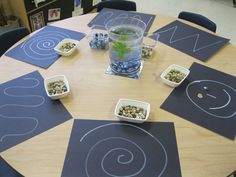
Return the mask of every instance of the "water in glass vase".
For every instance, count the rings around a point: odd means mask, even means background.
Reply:
[[[143,34],[144,30],[146,26],[143,22],[138,19],[132,18],[121,18],[114,19],[110,22],[108,22],[107,27],[109,35],[109,48],[110,66],[112,71],[117,74],[124,75],[128,75],[137,73],[139,71],[141,63],[141,58]]]

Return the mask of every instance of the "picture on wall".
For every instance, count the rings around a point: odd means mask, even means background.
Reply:
[[[43,11],[40,12],[30,16],[30,19],[32,31],[38,30],[39,29],[43,27],[44,25],[45,27],[44,14],[43,16]]]
[[[83,14],[83,8],[81,6],[81,0],[74,0],[74,11],[72,12],[72,16],[78,16]]]
[[[81,0],[74,0],[75,9],[77,7],[81,7]]]
[[[48,12],[48,21],[56,20],[60,19],[61,9],[62,8],[57,8],[53,9],[49,9]]]

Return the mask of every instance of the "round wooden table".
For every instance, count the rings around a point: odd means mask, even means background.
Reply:
[[[236,74],[236,47],[229,43],[206,62],[202,62],[192,57],[161,43],[158,43],[153,57],[145,61],[141,75],[138,80],[105,74],[109,61],[108,51],[99,51],[90,49],[87,38],[83,38],[80,42],[79,46],[79,50],[69,57],[62,57],[46,70],[8,57],[3,55],[0,60],[0,84],[33,71],[38,70],[44,78],[55,75],[62,74],[66,75],[71,87],[71,94],[65,98],[61,99],[62,102],[75,119],[118,120],[114,115],[114,108],[119,98],[127,98],[145,101],[151,103],[151,109],[149,121],[166,122],[174,122],[179,155],[182,175],[184,177],[224,177],[236,169],[236,140],[232,141],[217,134],[161,109],[160,106],[169,95],[173,89],[163,83],[160,79],[160,75],[163,70],[173,63],[189,68],[193,62],[196,62],[235,76]],[[72,119],[64,123],[17,145],[1,153],[2,157],[11,164],[14,168],[27,177],[60,177],[70,136],[73,120]],[[52,25],[80,32],[88,32],[89,28],[86,24],[97,14],[89,14],[71,18],[53,23]],[[154,31],[159,28],[177,19],[176,18],[159,15],[157,15],[150,31]]]

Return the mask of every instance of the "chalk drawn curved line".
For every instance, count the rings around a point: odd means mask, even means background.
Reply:
[[[40,43],[37,43],[36,46],[38,50],[46,51],[50,50],[55,47],[58,42],[59,44],[59,39],[56,44],[55,41],[51,39],[49,39],[45,42],[43,41],[40,47]]]
[[[86,133],[81,137],[80,142],[82,142],[86,137],[88,135],[94,131],[96,131],[98,129],[109,126],[114,125],[124,125],[136,128],[146,133],[150,136],[154,138],[156,138],[154,136],[145,130],[141,128],[131,124],[123,123],[109,123],[107,124],[101,125],[92,129]]]
[[[38,49],[44,50],[44,49],[48,50],[47,49],[52,47],[50,46],[55,46],[55,42],[51,40],[50,40],[46,42],[45,42],[42,44],[43,48],[41,47],[37,44]],[[52,44],[51,45],[51,43],[52,43]]]
[[[122,13],[118,15],[114,18],[121,17],[128,17],[128,14],[126,13]]]
[[[140,20],[142,19],[140,15],[137,14],[132,17]]]
[[[213,110],[220,109],[221,109],[227,106],[231,101],[231,97],[229,93],[224,89],[223,90],[226,94],[228,97],[228,102],[227,100],[226,104],[223,105],[218,107],[210,107],[209,109]]]
[[[114,18],[123,17],[128,17],[128,14],[126,13],[122,13],[118,15]],[[122,23],[124,23],[125,19],[122,21]],[[112,19],[111,18],[111,20],[112,20]],[[120,22],[120,23],[121,23],[121,22]]]
[[[146,29],[148,27],[153,17],[150,17],[147,23],[146,23],[143,21],[146,25]],[[136,19],[142,20],[142,19],[141,15],[136,14],[136,15],[133,16],[133,18],[138,18]]]
[[[110,140],[116,139],[120,139],[124,141],[126,141],[132,144],[138,148],[142,153],[144,158],[144,161],[142,167],[135,173],[128,176],[132,177],[138,175],[144,168],[146,164],[146,156],[143,150],[135,143],[131,141],[126,138],[118,137],[108,137],[110,138],[106,138],[101,140],[96,143],[90,148],[87,156],[86,157],[86,161],[85,165],[86,173],[88,177],[90,176],[88,170],[88,160],[90,156],[91,153],[95,147],[99,144],[103,142],[112,139]],[[109,155],[110,152],[115,150],[116,149],[121,149],[122,148],[115,148],[113,149],[112,149],[106,153],[102,159],[101,164],[101,166],[104,172],[108,175],[112,177],[123,177],[121,176],[114,175],[108,172],[105,168],[103,164],[104,160],[107,155]],[[124,150],[128,151],[127,149]],[[124,149],[123,147],[122,150],[123,149]]]
[[[109,19],[113,14],[113,12],[105,12],[102,14],[97,14],[100,15],[96,17],[98,18],[94,18],[91,22],[90,20],[90,24],[94,23],[94,21],[98,21],[101,17],[101,19]],[[106,20],[104,20],[104,21],[105,21]],[[105,23],[104,22],[104,24],[105,24]]]
[[[31,39],[28,40],[24,42],[21,46],[22,49],[25,55],[29,57],[34,60],[51,60],[55,58],[53,57],[57,56],[56,52],[51,48],[51,53],[46,53],[46,54],[38,52],[33,49],[36,49],[32,47],[36,42],[36,45],[39,40],[43,40],[47,41],[49,37],[50,38],[54,39],[58,42],[61,40],[59,39],[69,38],[71,37],[67,34],[62,32],[55,31],[52,31],[48,32],[43,32],[36,36]],[[33,55],[30,53],[28,52],[31,52],[35,55]],[[28,46],[30,50],[28,50],[27,46]]]
[[[197,80],[195,81],[194,81],[188,84],[185,91],[188,98],[192,103],[202,111],[214,117],[227,119],[228,118],[232,118],[236,115],[236,111],[230,115],[228,116],[221,116],[213,114],[207,111],[202,108],[197,104],[193,101],[189,95],[188,90],[191,85],[195,83],[199,83],[204,81],[205,83],[205,81],[217,83],[221,85],[223,85],[231,89],[235,92],[236,92],[236,90],[230,86],[220,82],[212,80]]]
[[[15,104],[5,104],[0,106],[0,108],[11,106],[28,107],[36,107],[40,106],[45,103],[45,98],[43,96],[37,95],[22,95],[10,94],[8,91],[11,89],[25,89],[34,88],[38,86],[39,86],[40,83],[38,79],[32,78],[23,78],[23,80],[32,80],[36,81],[36,84],[35,84],[31,86],[13,86],[5,88],[3,92],[6,96],[15,97],[26,97],[24,98],[30,97],[34,97],[42,99],[42,100],[40,104],[32,105]]]
[[[8,137],[14,137],[12,136],[16,137],[23,136],[30,134],[37,129],[39,123],[37,119],[38,118],[32,117],[13,117],[5,116],[0,114],[0,118],[11,119],[28,119],[33,120],[37,123],[35,125],[31,130],[24,133],[7,134],[3,135],[0,139],[0,142],[3,142],[4,139]]]
[[[113,12],[106,12],[109,14],[110,13],[110,15],[107,15],[107,18],[106,16],[103,22],[104,27],[106,24],[110,19],[113,15]],[[103,14],[103,16],[104,16],[104,15]]]
[[[205,94],[208,96],[212,98],[216,99],[216,97],[210,94]]]
[[[99,14],[98,18],[93,19],[90,23],[95,23],[92,21],[96,21],[94,22],[99,21],[99,19],[103,19],[102,20],[104,19],[103,24],[105,27],[106,22],[112,17],[114,13],[110,11],[111,12],[105,12],[102,14],[101,15]]]
[[[31,86],[14,86],[8,87],[4,89],[4,94],[8,95],[7,90],[13,88],[27,88],[25,89],[30,88],[34,88],[38,86],[39,86],[40,83],[38,79],[32,78],[23,78],[23,80],[31,80],[36,81],[36,84],[35,84]]]
[[[207,45],[197,48],[197,46],[200,36],[200,34],[197,34],[189,35],[185,37],[173,40],[174,37],[178,28],[177,24],[176,26],[170,28],[162,31],[156,32],[158,34],[164,33],[170,31],[174,30],[173,31],[171,35],[171,37],[169,41],[170,44],[184,40],[192,38],[194,38],[192,39],[196,38],[194,43],[193,52],[194,53],[207,48],[214,46],[223,42],[222,40],[221,42],[221,40]]]
[[[165,156],[165,164],[159,176],[157,177],[160,177],[164,172],[167,166],[168,162],[168,158],[166,150],[163,144],[154,136],[147,131],[141,128],[131,124],[123,123],[107,123],[109,124],[101,125],[99,126],[94,128],[86,133],[81,137],[80,142],[82,142],[86,137],[87,136],[91,133],[101,128],[113,125],[123,125],[132,127],[138,129],[152,137],[158,144],[160,144],[161,147],[164,152]]]
[[[33,42],[31,41],[40,40],[42,37],[42,39],[50,37],[58,37],[58,36],[63,38],[67,37],[69,38],[71,37],[67,34],[63,32],[54,31],[50,31],[48,32],[40,32],[40,35],[32,36],[33,37],[29,39],[22,43],[20,47],[23,48],[27,45],[29,45],[27,44]]]
[[[138,175],[144,168],[146,165],[146,156],[143,150],[135,143],[127,139],[126,140],[133,144],[137,147],[139,148],[139,149],[142,153],[144,157],[144,161],[142,167],[135,173],[128,176],[132,177]],[[102,163],[101,161],[103,171],[105,171],[105,173],[113,177],[123,177],[121,176],[113,175],[107,171],[105,169],[103,164],[105,163],[103,163],[104,159],[102,159]],[[131,160],[124,164],[130,163],[128,162],[132,162],[130,161],[134,159],[132,158]],[[132,155],[133,158],[133,154],[130,152]],[[120,163],[123,164],[125,163]],[[115,150],[114,148],[113,150]],[[125,138],[124,139],[125,141]],[[105,159],[105,156],[104,157]],[[119,159],[118,160],[119,162]]]
[[[45,57],[45,56],[49,56],[49,57],[54,54],[56,54],[56,53],[53,49],[52,47],[46,51],[48,51],[49,52],[45,53],[40,52],[44,50],[41,50],[37,51],[37,49],[39,48],[34,48],[35,45],[37,47],[37,44],[41,43],[43,41],[47,42],[50,38],[51,39],[55,40],[58,44],[60,40],[66,37],[69,38],[69,36],[62,35],[60,34],[56,36],[51,36],[51,33],[48,38],[47,36],[49,35],[47,35],[41,36],[33,39],[22,47],[23,50],[26,55],[33,58],[37,60],[37,59],[42,60],[42,56]],[[34,54],[32,54],[28,52],[32,52]],[[27,49],[29,48],[30,50]],[[35,55],[37,56],[34,56]]]
[[[38,49],[38,45],[43,41],[37,40],[39,41],[34,41],[28,45],[28,47],[33,54],[34,55],[37,55],[41,57],[44,56],[42,57],[48,56],[52,56],[50,55],[57,53],[54,51],[54,47],[56,46],[55,44],[57,43],[54,43],[54,46],[49,47],[51,48],[43,49],[43,50],[39,48]],[[59,40],[58,39],[54,39],[58,42],[59,44]],[[29,54],[27,49],[27,54],[32,55],[32,54]],[[47,53],[41,53],[44,52],[47,51]],[[44,40],[43,38],[42,40]],[[36,46],[35,44],[36,42]],[[48,39],[47,40],[48,42]]]
[[[40,83],[38,79],[34,78],[29,78],[25,77],[27,78],[23,78],[23,80],[32,80],[37,82],[30,86],[14,86],[8,87],[4,89],[4,94],[7,96],[16,98],[23,97],[37,97],[42,99],[42,101],[38,104],[31,105],[15,104],[9,104],[1,105],[0,108],[1,110],[1,108],[14,106],[19,107],[25,107],[27,108],[38,107],[44,104],[45,100],[46,99],[42,96],[38,95],[20,95],[12,94],[8,93],[9,89],[17,88],[20,89],[31,89],[39,86]],[[11,136],[23,136],[32,133],[38,126],[38,122],[37,118],[33,117],[15,117],[5,116],[1,114],[0,113],[0,117],[7,119],[15,118],[16,119],[30,119],[35,121],[36,123],[35,127],[33,128],[29,131],[24,133],[14,134],[7,134],[3,136],[0,138],[0,142],[2,142],[4,138]]]
[[[24,107],[28,108],[26,107],[33,108],[38,107],[44,104],[45,100],[45,98],[40,96],[34,95],[30,95],[30,97],[35,97],[42,98],[42,102],[38,104],[33,105],[29,105],[17,104],[5,104],[0,106],[0,109],[6,107]]]
[[[135,19],[141,20],[141,16],[139,15],[135,15],[131,18],[135,18],[133,19],[132,19],[130,23],[133,25],[139,25],[139,21],[136,20],[136,24],[134,20]]]
[[[122,161],[121,158],[126,156],[124,155],[119,155],[117,159],[117,162],[120,164],[124,164],[125,165],[130,163],[134,160],[134,156],[132,152],[131,151],[124,148],[114,148],[110,150],[104,155],[104,156],[102,160],[102,165],[103,163],[104,162],[106,157],[111,153],[114,151],[120,150],[125,151],[129,153],[131,157],[128,161]],[[112,139],[114,139],[113,137]]]

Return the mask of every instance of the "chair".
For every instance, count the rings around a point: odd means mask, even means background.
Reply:
[[[97,11],[99,12],[104,8],[108,8],[121,10],[130,11],[136,11],[136,3],[132,1],[124,0],[109,0],[105,1],[102,1],[98,3],[97,7]]]
[[[0,177],[25,177],[19,173],[14,169],[0,156]]]
[[[186,20],[201,26],[208,29],[209,30],[213,32],[216,32],[216,24],[206,17],[199,14],[194,13],[190,12],[183,11],[179,13],[178,18]]]
[[[236,177],[236,170],[229,175],[226,177]]]
[[[0,35],[0,41],[1,45],[0,50],[0,56],[1,56],[13,45],[21,39],[31,33],[29,31],[27,28],[23,27],[18,27],[20,28],[15,28],[7,31],[1,34]]]

